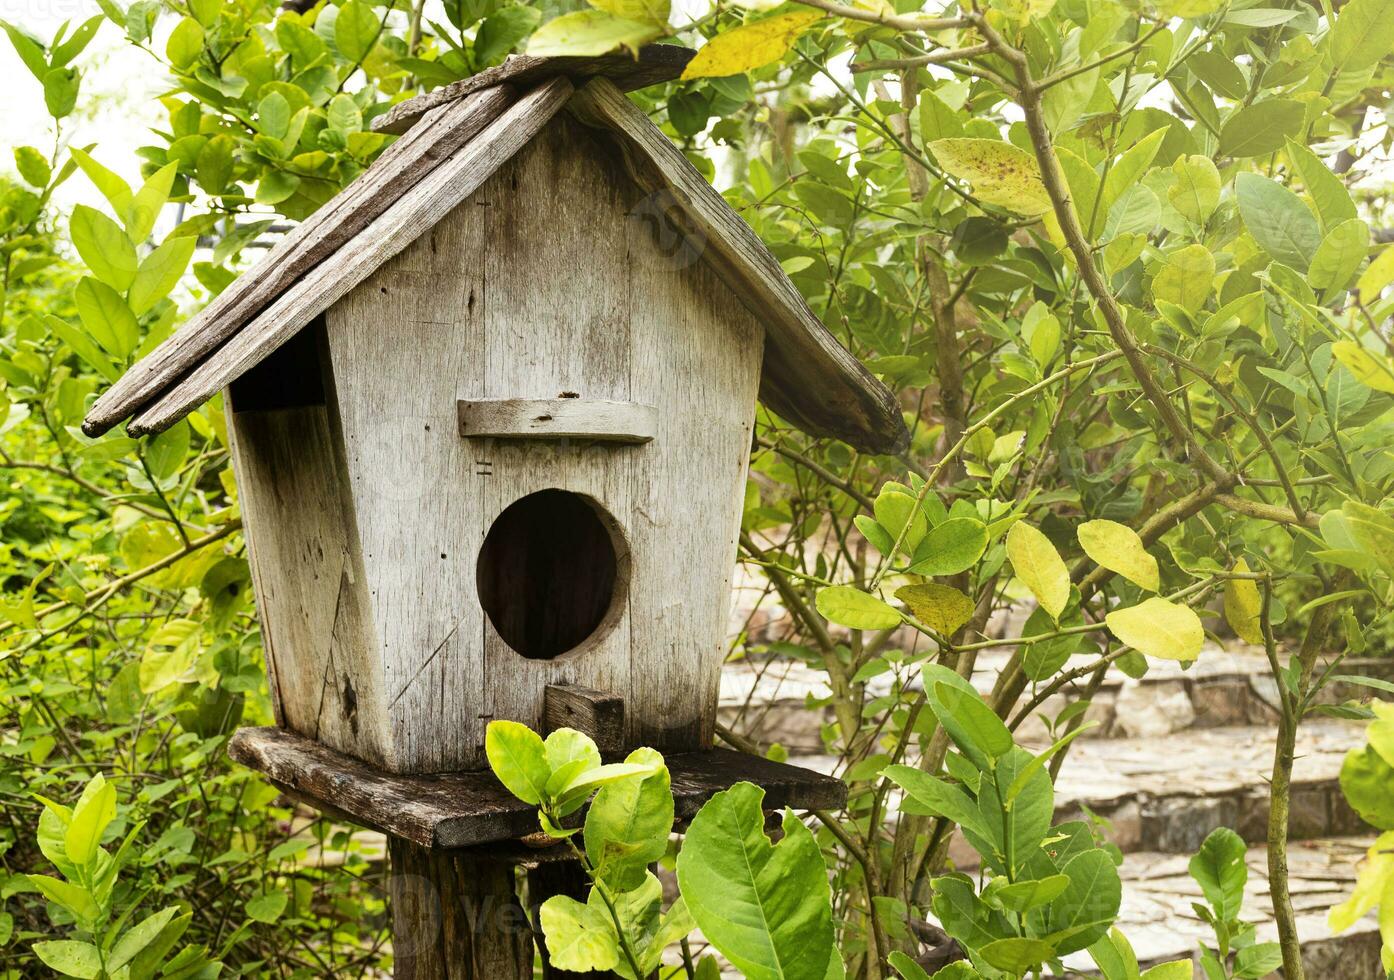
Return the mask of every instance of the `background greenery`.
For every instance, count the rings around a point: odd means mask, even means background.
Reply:
[[[498,63],[510,52],[593,53],[667,37],[704,49],[684,79],[636,97],[761,235],[830,329],[898,393],[914,442],[902,457],[866,457],[762,415],[740,549],[793,625],[776,645],[734,640],[732,657],[794,656],[827,673],[835,719],[825,738],[853,792],[849,811],[812,822],[829,872],[838,946],[851,974],[878,977],[919,947],[906,923],[932,909],[970,952],[983,976],[1020,975],[1059,954],[1107,941],[1115,900],[1073,936],[999,889],[1065,872],[1027,867],[1052,827],[1005,854],[982,815],[1031,782],[1045,795],[1069,744],[1036,762],[1019,787],[1002,773],[1029,765],[1009,734],[1053,691],[1071,702],[1047,727],[1066,740],[1110,669],[1141,675],[1150,658],[1195,659],[1205,632],[1264,646],[1282,686],[1270,862],[1283,853],[1285,792],[1297,724],[1313,710],[1369,716],[1367,707],[1322,708],[1316,697],[1345,654],[1387,649],[1394,517],[1389,516],[1394,250],[1374,247],[1389,226],[1387,109],[1394,80],[1394,22],[1381,0],[1157,0],[1005,0],[926,14],[884,1],[732,5],[678,15],[661,2],[381,4],[358,0],[287,10],[261,0],[102,1],[100,12],[45,39],[5,26],[31,77],[15,81],[12,97],[42,100],[53,120],[50,143],[14,147],[15,175],[0,183],[0,461],[13,490],[0,505],[0,795],[0,972],[37,972],[34,940],[98,935],[176,907],[186,975],[283,975],[365,975],[386,964],[381,862],[335,828],[279,807],[273,789],[222,755],[228,730],[270,719],[223,420],[216,401],[158,438],[83,437],[77,425],[95,393],[256,257],[258,240],[312,211],[363,170],[385,143],[369,123],[396,100]],[[139,167],[71,142],[89,44],[98,32],[139,47],[172,82]],[[112,851],[132,839],[105,906],[86,919],[26,875],[80,872],[36,830],[46,798],[72,804],[99,773],[85,810]],[[1378,719],[1346,787],[1375,826],[1394,827],[1394,756]],[[961,825],[1003,885],[943,876],[952,826]],[[962,689],[979,652],[1004,640],[1015,653],[986,702]],[[53,192],[64,180],[90,181],[106,204],[54,213]],[[1017,634],[999,636],[1000,612],[1026,601],[1038,607]],[[1387,895],[1390,867],[1375,860],[1365,897]],[[1221,888],[1210,897],[1217,923],[1238,921]],[[1220,975],[1249,975],[1222,939]],[[1077,827],[1080,852],[1103,854],[1088,827]],[[897,785],[919,804],[891,808]],[[1298,939],[1284,935],[1289,977]]]

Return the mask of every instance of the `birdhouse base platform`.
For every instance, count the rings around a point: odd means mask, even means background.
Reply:
[[[515,841],[539,832],[536,808],[517,799],[489,771],[397,776],[283,728],[261,727],[241,729],[231,739],[228,750],[232,759],[262,773],[288,795],[322,811],[428,849],[453,849]],[[685,825],[711,796],[745,780],[765,789],[764,809],[838,809],[846,803],[847,786],[837,778],[760,757],[723,749],[666,754],[678,825]]]

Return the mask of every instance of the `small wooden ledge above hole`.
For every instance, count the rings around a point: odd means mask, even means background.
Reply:
[[[552,439],[571,439],[640,444],[653,440],[657,433],[657,412],[654,407],[635,403],[570,397],[553,399],[510,399],[458,400],[458,413],[460,435],[473,438]]]

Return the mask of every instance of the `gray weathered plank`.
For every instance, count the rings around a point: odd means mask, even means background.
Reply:
[[[208,305],[132,367],[93,404],[82,426],[90,436],[100,435],[148,403],[202,361],[282,293],[365,228],[442,161],[453,154],[516,100],[517,92],[509,86],[479,90],[469,98],[436,111],[428,122],[388,147],[369,169],[285,236],[251,269],[236,279]]]
[[[545,689],[542,729],[546,734],[564,727],[582,732],[591,738],[605,757],[616,755],[622,751],[624,742],[624,698],[613,694],[577,685],[550,685]]]
[[[524,87],[561,74],[576,79],[605,76],[626,92],[677,78],[696,52],[677,45],[648,45],[640,48],[637,59],[626,52],[594,57],[559,56],[555,57],[511,56],[500,65],[402,102],[374,120],[371,127],[377,132],[404,133],[433,108],[443,105],[486,87],[506,82]]]
[[[550,439],[574,438],[637,444],[651,441],[657,432],[657,412],[652,406],[610,400],[573,398],[539,399],[507,399],[459,400],[459,426],[461,435],[473,438],[488,437]]]
[[[524,146],[559,109],[573,88],[566,78],[556,78],[537,87],[494,119],[473,139],[424,176],[369,225],[279,295],[274,302],[182,380],[134,417],[127,428],[134,435],[162,431],[207,399],[214,392],[249,369],[367,277],[387,259],[394,256],[480,187],[502,164]]]
[[[609,80],[597,76],[573,96],[569,108],[579,119],[595,127],[616,149],[633,180],[657,196],[655,206],[681,220],[688,237],[765,326],[767,344],[760,398],[780,415],[809,432],[834,436],[872,452],[902,452],[910,437],[894,397],[819,321],[764,244],[656,126]]]
[[[393,775],[286,730],[268,727],[240,729],[229,742],[228,753],[234,760],[260,772],[291,795],[311,805],[426,848],[455,848],[517,839],[538,831],[535,808],[516,799],[487,771],[407,776]],[[666,755],[679,824],[689,821],[711,796],[743,780],[765,788],[765,809],[838,809],[846,803],[847,787],[839,779],[761,757],[720,749]]]

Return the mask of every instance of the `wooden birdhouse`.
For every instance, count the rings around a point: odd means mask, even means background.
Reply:
[[[491,718],[539,725],[547,685],[579,684],[624,698],[624,743],[677,751],[709,746],[757,397],[787,422],[871,452],[899,451],[908,439],[894,399],[823,327],[763,244],[622,90],[676,76],[690,52],[655,46],[636,59],[522,59],[402,105],[379,119],[379,128],[402,134],[370,168],[100,397],[85,425],[93,435],[127,420],[132,435],[162,431],[223,390],[273,699],[280,725],[394,774],[483,768],[483,730]]]

